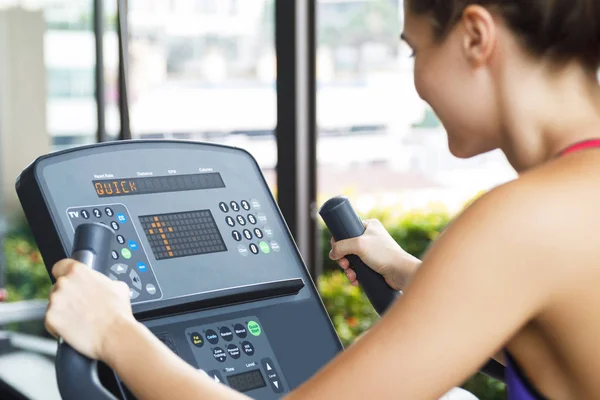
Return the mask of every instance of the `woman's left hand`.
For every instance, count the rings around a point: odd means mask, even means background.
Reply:
[[[45,327],[54,337],[61,337],[75,349],[90,358],[94,359],[105,360],[106,341],[111,336],[111,330],[125,322],[134,321],[130,301],[128,285],[123,282],[116,282],[81,263],[71,259],[64,259],[55,264],[52,270],[53,276],[57,279],[49,297],[49,303],[45,320]]]

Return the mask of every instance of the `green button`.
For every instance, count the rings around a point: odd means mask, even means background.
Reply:
[[[268,244],[264,241],[259,243],[260,249],[261,249],[263,253],[268,254],[270,252],[270,248]]]
[[[132,255],[131,251],[129,249],[125,248],[124,247],[121,251],[122,256],[126,259],[130,259]]]
[[[248,324],[248,329],[250,333],[254,336],[259,336],[261,333],[261,329],[258,323],[254,321],[249,321]]]

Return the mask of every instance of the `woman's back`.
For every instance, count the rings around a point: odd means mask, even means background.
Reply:
[[[600,223],[600,185],[596,185],[596,177],[600,177],[600,147],[570,154],[522,177],[521,184],[540,189],[539,206],[543,211],[546,202],[553,204],[562,203],[562,215],[555,216],[557,209],[548,206],[546,218],[558,221],[546,234],[550,242],[557,237],[562,245],[549,246],[547,254],[541,255],[541,259],[551,258],[561,260],[551,267],[555,271],[547,271],[544,264],[532,267],[532,273],[548,276],[554,276],[557,281],[553,287],[557,288],[546,300],[546,304],[538,316],[524,327],[507,345],[507,349],[526,377],[541,394],[552,399],[571,399],[600,398],[600,342],[600,289],[600,239],[597,234]],[[529,238],[523,237],[523,242],[526,246]]]

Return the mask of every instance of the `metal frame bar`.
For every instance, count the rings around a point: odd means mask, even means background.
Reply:
[[[26,301],[21,301],[12,303],[0,304],[0,326],[18,322],[36,321],[43,320],[47,309],[48,301],[44,300],[28,300]]]
[[[117,0],[117,13],[118,25],[117,29],[119,48],[119,73],[118,77],[119,95],[120,132],[118,140],[127,140],[131,139],[131,134],[129,113],[128,100],[128,77],[127,75],[129,70],[128,66],[129,56],[128,48],[129,36],[128,13],[128,0]]]
[[[96,61],[95,76],[95,95],[97,107],[97,125],[96,142],[103,142],[107,140],[105,117],[105,90],[104,67],[104,50],[103,41],[105,28],[104,7],[104,0],[94,0],[94,8],[93,12],[94,16],[95,54]]]
[[[277,61],[277,126],[276,131],[278,162],[277,171],[278,204],[311,274],[315,278],[321,273],[317,257],[318,243],[316,216],[316,196],[317,190],[316,161],[316,71],[315,67],[316,51],[315,35],[316,27],[316,0],[275,0],[275,42]]]

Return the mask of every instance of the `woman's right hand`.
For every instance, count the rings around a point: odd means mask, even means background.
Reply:
[[[329,255],[331,259],[336,261],[344,270],[351,283],[355,286],[359,284],[356,277],[356,273],[350,268],[350,264],[346,256],[352,254],[357,255],[366,264],[384,277],[389,286],[396,290],[402,290],[412,278],[421,263],[419,259],[409,254],[399,246],[383,226],[379,220],[372,219],[364,221],[365,231],[361,236],[336,242],[332,237],[331,241],[332,247]]]

